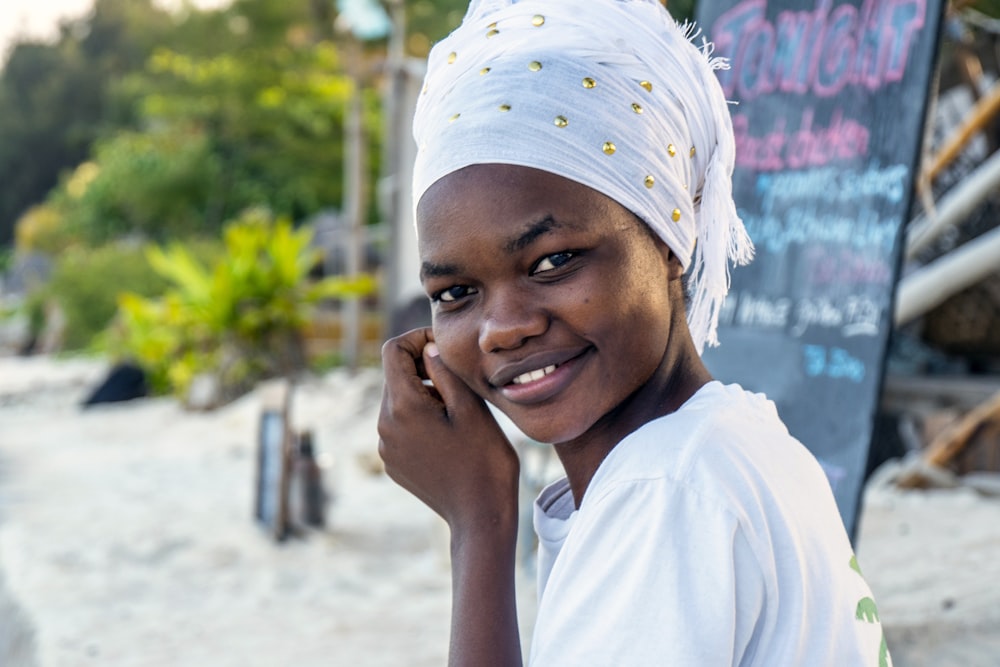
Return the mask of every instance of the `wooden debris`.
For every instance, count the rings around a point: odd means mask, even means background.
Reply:
[[[896,479],[896,484],[902,488],[924,488],[934,485],[931,471],[947,471],[984,428],[994,432],[994,422],[1000,423],[1000,392],[997,392],[946,428],[934,438],[921,456],[902,469]]]

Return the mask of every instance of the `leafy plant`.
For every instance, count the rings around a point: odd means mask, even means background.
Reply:
[[[119,300],[120,315],[112,337],[121,352],[131,355],[148,369],[153,387],[185,395],[194,377],[201,373],[215,373],[227,398],[239,393],[258,379],[301,369],[305,364],[300,335],[317,303],[326,298],[358,298],[374,291],[374,281],[368,275],[356,278],[333,277],[311,282],[309,273],[319,260],[318,252],[310,247],[311,229],[294,229],[287,219],[273,220],[267,212],[252,210],[224,230],[225,253],[210,269],[202,264],[182,244],[151,248],[146,255],[153,269],[172,285],[161,299],[150,299],[134,294],[124,294]]]
[[[113,243],[91,249],[71,248],[58,255],[51,278],[32,297],[42,303],[55,302],[65,317],[65,335],[62,347],[67,350],[80,350],[89,347],[96,336],[107,327],[115,315],[119,293],[127,288],[135,293],[147,296],[162,294],[169,284],[148,265],[142,245],[129,243]],[[204,243],[198,248],[201,254],[211,254]]]

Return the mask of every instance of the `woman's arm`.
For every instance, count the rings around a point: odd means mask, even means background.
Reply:
[[[450,665],[466,667],[522,665],[517,624],[514,579],[519,464],[516,454],[482,400],[444,366],[431,339],[430,329],[419,329],[390,340],[382,347],[385,384],[378,428],[380,437],[379,450],[389,476],[445,519],[451,531],[453,598]],[[425,377],[433,381],[433,387],[424,386]]]

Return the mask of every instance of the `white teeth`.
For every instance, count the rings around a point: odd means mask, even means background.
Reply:
[[[513,384],[523,384],[539,380],[554,371],[558,367],[555,365],[551,365],[541,369],[539,369],[524,373],[511,380]]]

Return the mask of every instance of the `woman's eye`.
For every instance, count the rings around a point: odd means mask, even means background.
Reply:
[[[567,251],[549,255],[541,259],[537,264],[533,272],[535,274],[553,270],[558,268],[564,265],[574,257],[575,253]]]
[[[437,292],[432,295],[431,300],[437,302],[444,302],[448,303],[456,301],[461,298],[476,293],[476,289],[468,286],[456,285]]]

